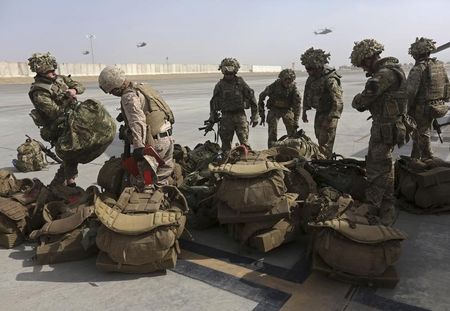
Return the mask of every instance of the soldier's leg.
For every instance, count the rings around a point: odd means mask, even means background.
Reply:
[[[173,156],[174,144],[174,140],[172,136],[167,136],[162,138],[155,140],[155,149],[163,160],[165,161],[165,164],[159,165],[157,170],[158,182],[159,185],[169,185],[169,177],[172,175],[174,167]]]
[[[78,173],[78,164],[77,162],[69,161],[64,161],[64,172],[66,183],[68,186],[73,185],[74,187],[75,183],[75,178],[77,177]]]
[[[295,135],[297,128],[295,127],[294,112],[290,110],[289,110],[281,116],[284,124],[286,128],[287,134],[289,138],[293,138]]]
[[[62,163],[56,172],[54,177],[50,183],[50,185],[56,186],[57,185],[64,185],[65,181],[64,164],[65,163]]]
[[[316,113],[315,124],[314,123],[315,131],[321,153],[327,158],[331,158],[336,134],[336,130],[338,119],[334,118],[330,118],[326,115],[321,115]]]
[[[395,219],[394,194],[394,179],[392,159],[392,151],[393,147],[387,144],[375,142],[370,138],[368,153],[366,164],[367,176],[370,185],[366,190],[366,200],[378,209],[381,222],[386,225],[391,225]]]
[[[431,131],[432,119],[429,117],[425,116],[421,118],[417,118],[420,120],[417,124],[418,134],[418,144],[420,151],[420,158],[425,159],[427,159],[432,158],[433,154],[431,147]]]
[[[219,134],[222,144],[221,148],[222,148],[223,153],[226,154],[231,150],[231,143],[233,138],[234,132],[234,124],[232,119],[230,115],[228,114],[224,114],[219,124]]]
[[[270,109],[267,115],[268,133],[268,148],[270,148],[271,147],[273,143],[277,141],[277,127],[279,119],[279,117],[276,109]]]
[[[241,113],[237,113],[233,115],[234,125],[234,129],[235,127],[236,134],[241,145],[242,144],[248,146],[250,146],[248,141],[249,133],[249,123],[246,116],[245,112]]]

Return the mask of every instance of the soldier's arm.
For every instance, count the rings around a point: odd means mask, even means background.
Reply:
[[[259,118],[258,109],[258,107],[253,89],[250,88],[245,81],[242,80],[243,84],[244,99],[248,101],[249,101],[250,105],[251,113],[251,118],[252,122],[257,122]]]
[[[396,84],[398,84],[398,79],[394,71],[389,69],[382,69],[376,74],[372,77],[368,79],[366,83],[365,88],[362,93],[356,95],[352,103],[352,107],[360,111],[368,110],[373,102],[374,102],[382,95],[391,87]]]
[[[413,113],[413,109],[415,105],[415,99],[417,95],[422,79],[424,68],[422,65],[415,65],[410,71],[407,78],[407,88],[408,108],[408,112],[409,112]]]
[[[294,120],[297,125],[301,112],[301,96],[296,86],[294,88],[292,96],[292,108],[294,115]]]
[[[77,93],[77,94],[81,94],[85,91],[85,87],[79,82],[74,80],[69,76],[62,76],[64,81],[69,88],[70,89],[75,89]]]
[[[330,95],[331,102],[330,117],[333,118],[340,118],[343,108],[343,92],[341,87],[338,81],[334,78],[330,79],[328,79],[328,85],[327,83],[329,93]]]
[[[310,103],[310,97],[308,94],[308,93],[310,89],[310,84],[309,79],[311,78],[308,78],[305,84],[304,92],[303,97],[303,112],[304,114],[307,110],[311,110],[312,108],[312,107]]]
[[[133,147],[138,148],[145,147],[146,135],[147,131],[146,130],[147,127],[145,115],[141,107],[141,103],[139,98],[137,94],[133,92],[130,92],[123,95],[121,100],[121,104],[127,120],[128,126],[131,132],[132,138]]]
[[[63,111],[60,106],[59,107],[51,97],[50,93],[46,92],[47,91],[42,91],[36,90],[38,91],[34,91],[32,95],[35,108],[44,113],[45,115],[49,120],[49,121],[53,121],[57,119],[63,112]]]
[[[260,115],[265,113],[265,101],[266,97],[270,95],[270,86],[268,86],[260,93],[258,103],[258,107],[259,113]]]
[[[221,91],[220,82],[215,85],[215,87],[213,91],[213,95],[210,101],[210,115],[209,120],[215,123],[216,122],[218,121],[220,108],[220,95]]]

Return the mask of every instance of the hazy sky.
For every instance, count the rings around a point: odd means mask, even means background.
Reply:
[[[450,1],[430,0],[328,1],[322,0],[310,1],[228,0],[166,0],[162,1],[122,0],[103,1],[87,0],[64,1],[44,0],[36,1],[0,0],[0,61],[25,61],[34,52],[51,52],[59,62],[89,63],[92,58],[81,54],[85,50],[89,50],[89,41],[85,34],[95,34],[94,46],[95,62],[100,63],[164,63],[167,56],[170,63],[196,63],[215,64],[225,57],[236,57],[244,64],[278,65],[289,66],[295,61],[298,67],[300,54],[309,47],[321,48],[331,53],[331,65],[348,65],[353,42],[372,37],[386,45],[384,54],[398,57],[401,62],[413,62],[407,52],[410,44],[418,35],[433,38],[440,45],[450,41]],[[334,31],[326,35],[314,35],[312,31],[329,26]],[[450,61],[450,48],[436,55],[443,61]],[[136,44],[142,41],[149,43],[145,48],[137,48]]]

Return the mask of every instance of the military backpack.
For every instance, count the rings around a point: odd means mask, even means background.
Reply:
[[[38,171],[46,167],[48,163],[42,151],[40,144],[36,141],[28,138],[26,141],[17,148],[17,160],[13,160],[13,164],[20,172]]]

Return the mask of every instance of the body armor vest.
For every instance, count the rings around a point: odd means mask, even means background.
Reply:
[[[331,109],[331,104],[332,100],[330,94],[328,89],[327,91],[327,81],[330,79],[336,79],[339,85],[341,85],[340,80],[341,77],[334,69],[325,67],[323,74],[319,77],[308,77],[305,87],[304,98],[304,105],[309,106],[317,110],[318,113],[328,113]],[[339,110],[342,111],[342,108]]]
[[[447,98],[447,90],[449,86],[449,82],[445,68],[442,62],[438,61],[434,58],[425,61],[427,67],[425,71],[425,80],[424,87],[425,99],[426,101],[441,100]]]
[[[219,107],[222,112],[230,112],[234,111],[243,110],[249,108],[244,99],[243,88],[244,90],[244,83],[241,77],[236,77],[236,80],[228,82],[222,79],[220,82],[221,83],[222,91],[220,95],[220,103]]]
[[[292,92],[294,88],[293,86],[286,88],[283,87],[280,80],[278,80],[274,83],[274,87],[273,90],[270,95],[269,93],[269,98],[267,104],[268,109],[277,108],[284,109],[291,108],[293,103],[292,104],[293,96],[293,92]]]

